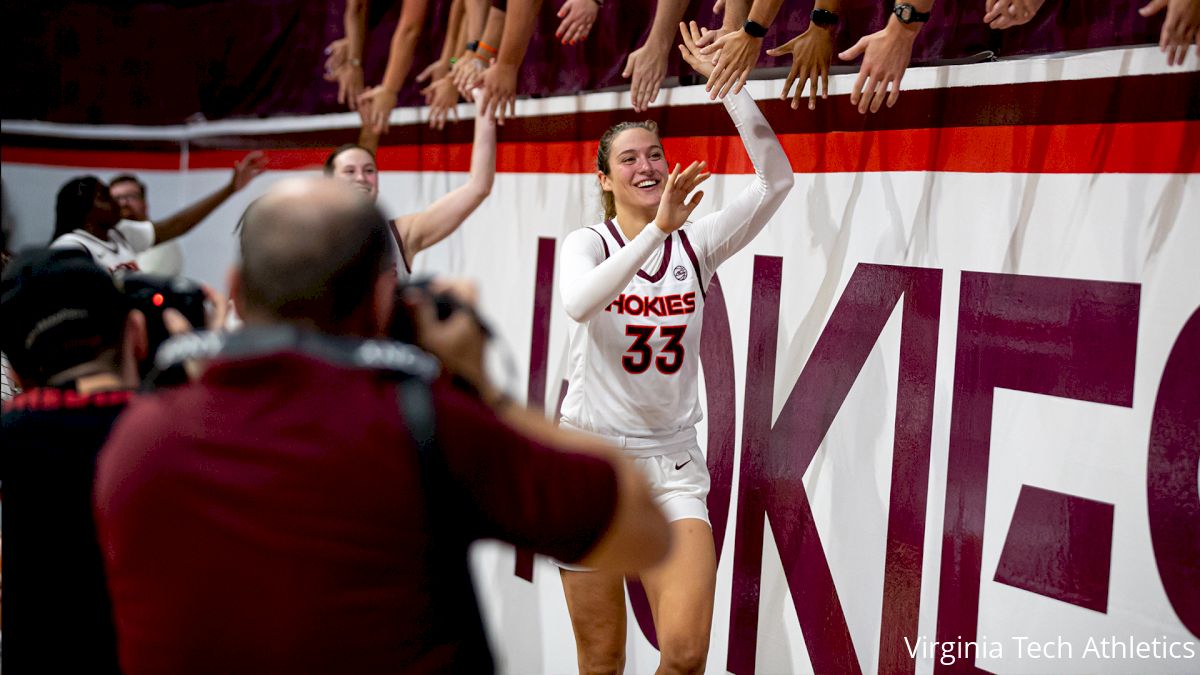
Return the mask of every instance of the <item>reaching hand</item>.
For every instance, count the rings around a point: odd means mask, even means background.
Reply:
[[[863,37],[851,48],[838,55],[841,60],[850,61],[863,54],[863,60],[859,75],[851,90],[851,103],[857,106],[860,113],[877,112],[886,99],[888,108],[893,106],[898,98],[901,80],[910,61],[913,44],[917,31],[893,20],[887,27],[875,33]]]
[[[983,19],[992,29],[1001,30],[1024,24],[1030,21],[1046,0],[986,0],[985,8],[986,12]]]
[[[374,133],[381,134],[386,133],[389,127],[391,110],[396,106],[397,92],[388,89],[380,85],[367,90],[360,95],[358,100],[359,112],[365,126],[370,127]]]
[[[729,93],[738,94],[758,60],[762,44],[762,39],[751,36],[742,29],[726,34],[702,49],[701,53],[712,58],[715,67],[706,86],[706,91],[710,92],[710,98],[714,100],[725,97]]]
[[[1167,8],[1167,15],[1160,34],[1159,50],[1167,53],[1168,66],[1183,65],[1189,47],[1195,44],[1200,55],[1200,0],[1152,0],[1138,11],[1142,17],[1149,17]]]
[[[705,47],[722,37],[735,31],[734,30],[723,27],[712,29],[702,28],[702,36],[700,40],[696,42],[696,47]]]
[[[706,170],[706,163],[695,161],[681,172],[679,163],[674,166],[667,180],[654,221],[661,230],[668,234],[677,230],[685,223],[704,195],[703,191],[696,192],[691,199],[685,202],[687,197],[698,185],[711,176]]]
[[[667,54],[669,43],[665,49],[648,41],[643,46],[629,54],[622,77],[631,78],[631,97],[634,110],[638,112],[644,112],[656,99],[667,69]]]
[[[713,14],[725,14],[725,0],[718,0],[713,3]]]
[[[810,23],[809,27],[804,33],[777,47],[766,52],[770,56],[782,56],[789,53],[793,56],[792,66],[780,95],[780,100],[787,100],[794,81],[796,86],[791,106],[793,110],[798,108],[807,82],[809,93],[808,109],[815,110],[819,83],[821,88],[821,98],[827,98],[828,93],[829,71],[833,53],[833,37],[828,29]]]
[[[333,82],[333,77],[337,70],[350,61],[349,46],[349,42],[348,38],[343,37],[332,42],[325,48],[324,52],[327,57],[325,64],[325,80]]]
[[[234,192],[240,191],[256,177],[264,172],[268,161],[265,155],[260,151],[254,151],[249,153],[235,164],[230,184]]]
[[[351,111],[356,110],[359,97],[364,89],[364,78],[362,66],[345,63],[335,74],[335,79],[338,83],[338,95],[337,100],[339,104],[346,104]]]
[[[481,59],[477,58],[474,52],[467,51],[459,57],[451,70],[451,75],[455,86],[463,97],[472,101],[472,90],[479,86],[480,78],[486,67]]]
[[[490,119],[494,119],[498,125],[503,125],[506,117],[511,119],[515,114],[516,85],[518,70],[516,66],[494,62],[483,73],[480,79],[476,101],[481,107],[479,113]]]
[[[421,83],[428,80],[431,84],[441,79],[449,74],[451,68],[448,61],[436,60],[419,73],[416,78],[416,82]]]
[[[698,28],[696,21],[692,21],[687,25],[681,22],[679,26],[683,44],[679,46],[683,59],[698,73],[706,78],[710,77],[714,68],[711,57],[701,54],[698,44],[699,40],[706,35],[711,35],[712,31],[705,28]]]
[[[563,44],[573,44],[586,39],[599,11],[600,7],[595,0],[565,0],[557,15],[562,20],[555,34]]]
[[[458,121],[457,110],[456,106],[459,100],[459,93],[448,75],[426,86],[421,93],[425,96],[426,102],[430,109],[429,125],[431,129],[442,130],[448,117],[452,112],[455,121]]]

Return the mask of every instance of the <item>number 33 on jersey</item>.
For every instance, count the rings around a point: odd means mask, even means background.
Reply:
[[[572,323],[568,381],[574,383],[563,402],[563,418],[571,424],[603,433],[636,435],[692,426],[702,418],[697,384],[704,291],[699,266],[684,228],[670,235],[607,308],[585,323]],[[620,229],[610,222],[590,228],[603,240],[606,253],[626,244]]]

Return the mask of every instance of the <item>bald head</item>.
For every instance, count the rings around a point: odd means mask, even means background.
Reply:
[[[240,310],[247,320],[300,322],[329,333],[354,332],[355,316],[371,310],[378,278],[393,269],[392,252],[387,240],[387,223],[375,206],[362,194],[346,184],[329,179],[299,178],[280,182],[247,209],[241,223]]]

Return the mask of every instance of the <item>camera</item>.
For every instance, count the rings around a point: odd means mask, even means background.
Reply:
[[[149,357],[140,369],[144,378],[152,369],[153,357],[169,335],[163,319],[163,312],[169,308],[177,309],[196,329],[203,329],[206,323],[206,297],[202,288],[198,283],[183,277],[170,277],[134,272],[117,275],[114,282],[130,304],[130,308],[140,310],[146,318]],[[176,366],[153,378],[155,385],[178,384],[186,381],[186,376],[181,367]]]
[[[492,334],[490,329],[470,306],[463,304],[453,294],[443,291],[435,291],[432,287],[432,279],[425,278],[412,281],[398,286],[395,293],[395,306],[388,334],[391,339],[410,344],[417,344],[415,319],[406,296],[414,291],[429,298],[434,306],[438,321],[445,321],[455,313],[461,311],[469,313],[485,336],[490,338]]]

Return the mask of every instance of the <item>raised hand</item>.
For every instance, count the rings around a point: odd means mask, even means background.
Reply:
[[[667,69],[667,53],[670,43],[664,48],[648,40],[645,45],[630,53],[622,77],[631,78],[631,97],[634,110],[638,112],[644,112],[656,99]]]
[[[480,80],[476,97],[476,102],[481,106],[479,113],[490,119],[494,119],[498,125],[503,125],[506,118],[512,118],[515,114],[516,84],[518,70],[516,66],[494,62],[483,73]]]
[[[374,133],[381,134],[386,133],[389,127],[391,110],[396,106],[397,92],[380,85],[367,90],[360,95],[358,100],[359,112],[365,126],[371,128]]]
[[[429,125],[431,129],[442,130],[449,115],[453,113],[455,121],[458,120],[456,107],[459,100],[459,93],[448,75],[428,85],[421,93],[425,96],[426,103],[430,108]]]
[[[678,162],[674,167],[668,177],[654,221],[657,227],[668,234],[677,230],[686,222],[703,197],[703,191],[696,192],[689,201],[686,197],[701,183],[712,175],[706,171],[706,162],[695,161],[681,172]]]
[[[555,33],[556,37],[564,44],[574,44],[583,40],[587,37],[599,11],[600,5],[594,0],[565,0],[557,15],[562,20]]]
[[[249,153],[235,164],[230,184],[234,192],[241,190],[256,177],[264,172],[268,161],[265,155],[260,151],[254,151]]]
[[[680,23],[679,27],[683,42],[679,47],[684,60],[698,73],[706,78],[710,77],[714,68],[711,57],[703,55],[700,51],[698,42],[706,35],[711,35],[713,31],[709,31],[705,28],[699,28],[694,20],[688,24]]]
[[[767,55],[780,56],[790,53],[794,59],[780,96],[781,101],[788,99],[794,82],[796,86],[791,105],[792,109],[798,109],[807,82],[809,93],[808,109],[815,110],[819,83],[821,90],[821,98],[828,98],[829,69],[833,54],[833,38],[829,30],[810,22],[809,27],[804,33],[773,49],[768,50]]]
[[[863,54],[863,60],[859,75],[852,88],[850,100],[860,113],[877,112],[885,101],[890,109],[898,99],[901,80],[911,59],[912,47],[919,28],[909,28],[893,19],[884,29],[862,38],[852,47],[838,55],[841,60],[850,61]]]
[[[756,64],[761,51],[762,39],[751,36],[743,30],[738,30],[727,33],[701,49],[702,54],[712,58],[715,66],[706,86],[712,100],[723,98],[729,93],[738,94]]]
[[[1182,65],[1186,57],[1189,47],[1195,44],[1200,55],[1200,0],[1153,0],[1139,10],[1139,14],[1144,17],[1152,16],[1166,7],[1167,15],[1160,34],[1159,50],[1166,53],[1169,66]]]

